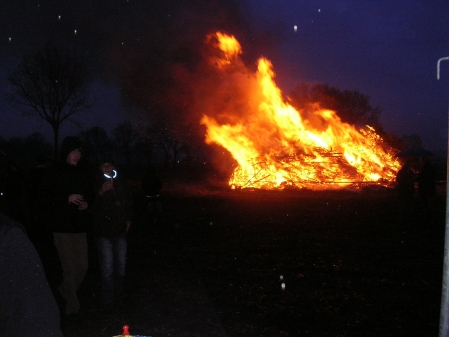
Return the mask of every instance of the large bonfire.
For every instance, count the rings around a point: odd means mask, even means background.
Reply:
[[[222,72],[223,80],[222,87],[217,89],[222,96],[221,103],[216,105],[214,117],[205,114],[200,122],[206,126],[206,143],[217,143],[231,153],[237,164],[228,184],[233,188],[250,188],[273,189],[293,188],[332,189],[369,183],[387,184],[393,180],[400,165],[379,135],[369,126],[359,129],[342,121],[334,111],[321,109],[317,103],[307,111],[296,110],[282,96],[281,90],[277,87],[273,79],[275,75],[270,61],[263,57],[258,60],[257,71],[252,72],[244,66],[240,56],[242,52],[239,42],[232,36],[218,32],[208,36],[208,42],[218,51],[210,61],[217,70]],[[244,98],[233,104],[222,103],[242,96],[242,92]]]

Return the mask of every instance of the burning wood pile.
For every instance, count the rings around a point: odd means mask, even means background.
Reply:
[[[208,41],[220,52],[215,54],[210,63],[217,71],[221,71],[223,79],[216,90],[213,117],[206,112],[200,122],[206,126],[206,142],[218,144],[230,152],[237,164],[228,184],[233,188],[283,189],[288,188],[334,189],[358,183],[373,183],[385,185],[393,181],[401,163],[394,156],[395,150],[386,145],[372,127],[366,126],[358,130],[353,126],[343,122],[334,111],[322,109],[316,103],[307,111],[297,111],[283,98],[280,90],[273,81],[274,75],[270,61],[264,58],[259,58],[257,71],[253,72],[245,67],[239,56],[242,52],[240,45],[234,37],[217,32],[209,36]]]

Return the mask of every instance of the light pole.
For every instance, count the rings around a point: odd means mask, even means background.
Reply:
[[[447,159],[446,187],[446,212],[445,235],[444,257],[443,266],[442,295],[441,299],[440,318],[439,333],[439,337],[449,337],[449,214],[448,209],[449,201],[449,197],[447,189],[447,184],[449,180],[449,152],[448,152]],[[437,79],[440,80],[440,63],[445,60],[449,60],[449,56],[438,59],[437,65]],[[448,127],[449,125],[449,107],[448,109]],[[448,145],[448,151],[449,151],[449,143]]]

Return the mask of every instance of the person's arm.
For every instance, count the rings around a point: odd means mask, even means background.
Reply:
[[[106,191],[114,189],[113,188],[113,184],[109,181],[105,181],[107,182],[104,182],[98,192],[99,195],[102,196],[103,196]]]

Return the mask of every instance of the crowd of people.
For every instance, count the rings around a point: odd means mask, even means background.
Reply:
[[[105,312],[112,312],[123,297],[126,264],[127,244],[127,233],[132,224],[133,214],[133,199],[127,184],[121,179],[114,159],[106,155],[101,158],[95,175],[83,161],[83,146],[80,138],[69,136],[62,141],[59,159],[53,163],[46,157],[40,157],[36,166],[25,183],[28,214],[26,218],[14,209],[14,201],[4,202],[0,211],[0,266],[2,270],[0,277],[0,330],[8,336],[63,336],[60,327],[61,320],[76,321],[79,317],[81,305],[77,293],[89,268],[87,232],[93,235],[98,258],[101,282],[101,305]],[[39,247],[33,244],[27,233],[36,239],[36,243],[43,245],[54,244],[62,270],[62,282],[57,289],[58,295],[63,300],[58,309],[57,303],[48,283],[38,253]],[[163,184],[151,169],[145,178],[145,190],[157,180],[157,186],[151,189],[153,199],[148,204],[152,212],[157,200],[157,213],[162,212],[159,196]]]

